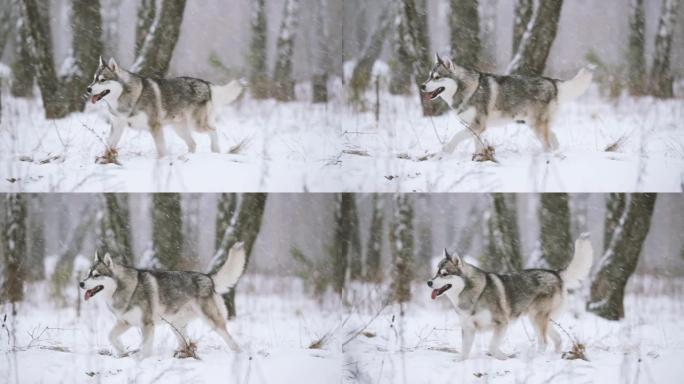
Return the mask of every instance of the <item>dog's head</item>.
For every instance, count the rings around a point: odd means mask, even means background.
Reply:
[[[429,100],[434,100],[439,97],[448,103],[452,103],[454,95],[458,89],[458,84],[455,78],[454,70],[456,66],[449,58],[442,58],[436,53],[436,62],[429,74],[427,80],[420,86],[424,99]]]
[[[458,294],[465,288],[464,271],[464,263],[461,257],[455,253],[451,256],[445,248],[443,259],[439,262],[435,276],[427,282],[428,287],[432,288],[431,298],[434,299],[446,293],[451,294]]]
[[[90,95],[90,101],[94,104],[102,100],[116,100],[121,94],[123,90],[122,79],[122,71],[114,59],[112,57],[107,64],[100,56],[98,69],[96,71],[94,75],[93,82],[88,86],[87,91],[88,95]]]
[[[104,256],[100,256],[96,251],[94,261],[85,279],[79,283],[80,288],[85,290],[84,298],[86,301],[102,291],[109,294],[113,293],[117,286],[117,283],[115,277],[115,270],[117,266],[108,252]]]

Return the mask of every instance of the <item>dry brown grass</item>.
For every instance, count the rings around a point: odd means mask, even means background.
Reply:
[[[499,163],[498,162],[495,157],[495,147],[489,144],[486,144],[481,152],[473,154],[472,159],[474,161],[483,162],[487,161],[491,161],[495,163]]]
[[[103,164],[109,164],[113,163],[114,164],[121,165],[121,164],[118,159],[118,151],[114,148],[107,147],[103,155],[97,157],[96,159],[96,163]]]

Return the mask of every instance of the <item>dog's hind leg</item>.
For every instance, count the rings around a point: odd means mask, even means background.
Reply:
[[[130,328],[129,324],[123,321],[118,321],[111,330],[108,337],[110,342],[115,349],[118,355],[122,355],[124,352],[124,347],[119,338],[125,332]]]
[[[214,331],[218,333],[233,352],[239,352],[242,350],[232,337],[227,331],[227,323],[225,318],[222,314],[213,298],[207,298],[201,304],[201,310],[205,319],[214,330]]]
[[[178,123],[173,125],[174,129],[178,136],[182,138],[186,144],[190,153],[196,153],[196,143],[187,124],[188,123]]]
[[[548,117],[544,116],[537,119],[534,125],[534,131],[536,135],[541,142],[546,152],[552,152],[558,149],[559,143],[557,138],[554,132],[550,130],[550,125]]]
[[[543,353],[546,349],[547,345],[547,333],[548,329],[549,319],[548,315],[544,313],[536,313],[533,320],[538,336],[538,351]]]
[[[211,151],[215,153],[219,153],[220,151],[218,133],[216,129],[214,129],[209,131],[209,135],[211,143]]]
[[[490,342],[489,351],[490,355],[495,358],[500,360],[504,360],[510,357],[504,353],[500,350],[500,346],[503,338],[505,335],[507,329],[507,325],[497,325],[494,329],[492,338]]]

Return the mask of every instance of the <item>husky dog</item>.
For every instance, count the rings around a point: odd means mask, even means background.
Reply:
[[[443,59],[436,55],[436,62],[427,79],[420,87],[425,99],[430,100],[442,98],[470,128],[456,134],[442,149],[443,154],[451,154],[459,143],[469,137],[473,137],[477,154],[483,151],[482,142],[473,133],[480,135],[490,126],[504,125],[511,122],[524,123],[531,127],[546,151],[558,150],[558,140],[550,127],[559,104],[570,101],[582,95],[591,83],[592,73],[583,68],[573,79],[566,81],[537,76],[509,75],[498,75],[483,73],[456,65],[449,59]]]
[[[144,357],[150,356],[152,351],[155,325],[166,322],[173,326],[177,339],[180,354],[186,342],[186,325],[193,319],[199,317],[205,320],[233,351],[241,350],[226,329],[227,312],[221,294],[225,293],[236,284],[243,272],[245,264],[245,251],[242,243],[237,243],[232,247],[224,264],[213,274],[185,271],[167,271],[138,269],[115,262],[108,253],[103,256],[96,254],[95,260],[85,280],[80,282],[80,287],[85,290],[84,298],[86,302],[99,294],[117,318],[117,322],[109,334],[109,340],[120,356],[124,353],[124,347],[118,337],[132,327],[142,328],[142,352]]]
[[[218,134],[214,122],[214,109],[231,103],[240,95],[242,88],[238,81],[233,81],[223,86],[213,85],[206,81],[188,77],[182,77],[166,79],[153,79],[121,69],[112,57],[107,64],[100,56],[100,62],[92,83],[86,88],[92,104],[105,101],[111,114],[111,129],[107,144],[109,150],[115,149],[126,126],[150,131],[154,139],[159,158],[165,156],[165,143],[162,125],[171,124],[177,133],[186,143],[190,152],[195,153],[196,144],[191,134],[192,130],[202,133],[209,133],[212,152],[219,152]]]
[[[579,282],[588,275],[593,259],[593,251],[586,233],[576,240],[573,259],[565,269],[558,271],[543,269],[528,269],[508,274],[499,274],[487,272],[465,262],[456,254],[450,255],[445,248],[443,258],[438,265],[437,274],[426,283],[432,290],[431,296],[433,300],[445,294],[454,306],[459,316],[462,329],[462,348],[461,359],[468,359],[476,332],[491,329],[494,333],[489,346],[489,354],[498,359],[505,359],[509,357],[500,350],[500,344],[505,335],[509,323],[522,315],[527,315],[536,329],[539,351],[545,351],[547,343],[547,333],[553,341],[556,352],[561,350],[561,338],[558,332],[549,324],[549,320],[560,311],[567,289],[579,286]]]

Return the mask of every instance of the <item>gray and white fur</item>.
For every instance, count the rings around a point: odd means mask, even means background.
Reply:
[[[216,109],[234,101],[242,91],[242,87],[237,80],[222,86],[212,84],[204,80],[188,77],[181,77],[165,79],[156,79],[142,76],[122,69],[113,58],[107,63],[101,58],[92,83],[88,86],[87,91],[93,104],[103,101],[107,103],[111,118],[111,130],[107,142],[108,149],[115,149],[126,127],[147,130],[152,134],[159,158],[166,154],[163,125],[172,125],[176,132],[186,143],[189,151],[195,153],[196,143],[192,136],[192,131],[209,134],[213,153],[220,151],[214,113]]]
[[[215,273],[209,274],[187,271],[170,271],[138,269],[115,262],[108,253],[102,256],[97,254],[87,276],[79,285],[85,291],[84,298],[87,302],[96,295],[105,301],[117,320],[109,335],[109,339],[118,354],[124,354],[124,346],[118,338],[131,327],[139,327],[142,331],[142,351],[143,357],[151,356],[154,339],[154,330],[156,325],[167,323],[173,327],[178,343],[179,353],[183,348],[187,340],[186,329],[189,322],[196,318],[201,318],[222,338],[231,350],[238,352],[240,348],[226,329],[227,310],[221,295],[227,292],[237,283],[243,272],[246,260],[243,243],[237,243],[230,249],[228,257],[225,262]]]
[[[475,336],[478,331],[492,330],[493,334],[489,347],[489,354],[498,359],[505,359],[511,357],[501,351],[500,346],[510,323],[525,314],[534,326],[537,334],[539,351],[545,351],[547,344],[547,335],[554,342],[555,351],[559,352],[561,347],[561,336],[551,325],[550,321],[562,308],[567,289],[577,287],[582,279],[587,277],[593,261],[593,251],[587,235],[583,235],[576,240],[573,258],[566,268],[558,271],[545,269],[527,269],[516,273],[504,274],[490,273],[465,262],[456,254],[450,255],[445,248],[443,259],[439,262],[436,275],[426,283],[432,290],[431,296],[432,300],[444,295],[451,301],[459,317],[462,330],[462,343],[461,360],[469,357]]]
[[[459,66],[446,58],[441,58],[437,54],[436,63],[430,72],[428,78],[421,86],[422,95],[428,100],[443,99],[472,131],[466,129],[456,134],[442,149],[443,154],[451,154],[459,143],[471,136],[474,140],[477,154],[483,151],[482,143],[472,132],[481,135],[488,127],[514,123],[525,123],[532,129],[542,144],[545,151],[554,151],[558,149],[559,143],[551,127],[559,104],[568,102],[582,95],[590,85],[593,73],[583,68],[573,79],[565,81],[541,76],[499,75],[485,73]]]

